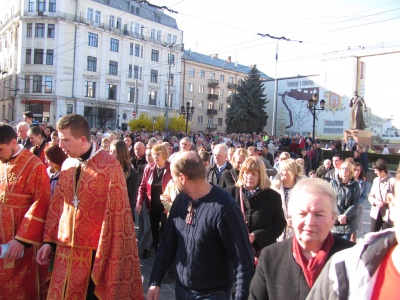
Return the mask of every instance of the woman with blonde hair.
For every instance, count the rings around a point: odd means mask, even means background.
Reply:
[[[240,206],[249,232],[249,239],[254,248],[257,257],[263,248],[275,242],[284,230],[286,223],[282,207],[281,197],[278,193],[270,188],[271,184],[266,172],[264,163],[259,157],[250,156],[244,161],[240,170],[239,176],[235,186],[226,187],[226,191],[231,195]]]
[[[235,152],[235,148],[233,147],[229,147],[228,150],[228,158],[227,158],[230,163],[232,164],[232,159]]]
[[[222,173],[219,185],[221,188],[225,188],[229,186],[233,186],[237,182],[242,164],[245,160],[250,155],[248,151],[244,148],[238,148],[234,153],[231,163],[233,167],[233,168]]]
[[[287,226],[282,236],[279,237],[279,241],[293,236],[293,230],[291,221],[291,217],[289,216],[288,209],[290,196],[292,188],[303,178],[307,178],[303,174],[303,167],[296,162],[296,160],[290,158],[280,162],[280,171],[275,177],[272,182],[272,189],[280,193],[282,201],[282,207],[287,222]]]

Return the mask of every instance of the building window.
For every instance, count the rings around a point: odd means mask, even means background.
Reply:
[[[136,65],[134,67],[133,74],[133,78],[136,79],[140,79],[141,81],[142,77],[142,67],[140,67]]]
[[[158,71],[156,70],[151,70],[150,79],[151,82],[156,83],[158,82]]]
[[[30,93],[30,88],[31,76],[29,75],[25,75],[25,93]]]
[[[201,70],[200,73],[200,78],[205,78],[205,71]]]
[[[172,43],[175,44],[177,44],[177,36],[175,35],[173,35],[172,39]]]
[[[32,37],[32,23],[28,23],[27,26],[27,36],[28,38]]]
[[[203,124],[203,116],[198,115],[198,124]]]
[[[32,92],[35,93],[41,93],[42,91],[42,76],[40,76],[34,75],[33,78],[33,88]]]
[[[118,73],[118,62],[113,61],[109,61],[109,74],[112,75],[117,75]]]
[[[37,0],[37,11],[42,12],[46,11],[45,10],[45,0]]]
[[[137,34],[141,33],[140,32],[140,24],[139,23],[135,23],[134,28],[134,32]]]
[[[101,11],[96,10],[95,13],[95,22],[97,23],[101,23]]]
[[[157,39],[159,41],[161,41],[161,30],[157,30],[156,40]]]
[[[204,94],[204,86],[203,85],[199,85],[199,92],[200,94]]]
[[[34,64],[43,64],[43,59],[44,53],[43,49],[35,49],[34,52]]]
[[[219,89],[219,96],[222,97],[224,96],[224,89]]]
[[[43,23],[36,23],[35,26],[35,37],[42,37],[42,38],[44,37],[45,29],[45,24]]]
[[[73,112],[73,104],[67,104],[66,107],[66,113],[68,114],[72,114]]]
[[[132,43],[130,43],[129,54],[129,55],[133,55],[134,49],[134,44]]]
[[[200,100],[198,103],[199,108],[202,109],[204,108],[204,101]]]
[[[46,54],[46,65],[53,65],[54,55],[54,50],[50,49],[47,49]]]
[[[152,39],[156,39],[156,30],[153,28],[151,28],[150,35],[151,40]]]
[[[213,80],[215,79],[215,73],[210,72],[210,79]]]
[[[223,111],[223,105],[221,102],[218,106],[218,110],[221,111]]]
[[[173,65],[171,64],[175,64],[175,55],[174,54],[170,54],[169,52],[168,57],[169,64]]]
[[[56,12],[56,0],[49,0],[49,12]]]
[[[110,14],[109,21],[109,26],[111,27],[115,27],[115,16],[111,15]]]
[[[188,83],[188,92],[193,92],[194,88],[194,84],[192,83]]]
[[[151,56],[151,60],[154,61],[158,62],[159,60],[159,52],[158,50],[152,49]]]
[[[29,0],[29,4],[28,9],[29,12],[33,12],[34,10],[34,5],[35,1],[34,3],[35,0]]]
[[[87,71],[89,71],[96,72],[97,70],[97,59],[96,57],[88,56],[87,59]]]
[[[108,99],[112,100],[116,100],[117,96],[117,86],[113,84],[108,84],[107,87],[107,91]]]
[[[140,45],[139,44],[135,44],[135,56],[138,57],[140,56]]]
[[[88,8],[87,11],[87,20],[89,21],[93,21],[93,8]]]
[[[52,93],[52,85],[53,81],[52,83],[53,77],[51,76],[45,76],[45,93]]]
[[[167,36],[166,42],[169,46],[172,42],[172,34],[168,33]]]
[[[222,118],[218,118],[218,126],[222,126],[223,120]]]
[[[172,107],[173,99],[173,94],[169,94],[168,101],[168,107]],[[166,108],[167,105],[167,94],[165,94],[165,102],[164,104]]]
[[[149,91],[149,105],[156,105],[157,101],[157,91]]]
[[[220,82],[224,82],[225,78],[225,76],[224,75],[220,75]]]
[[[85,95],[86,97],[95,98],[96,94],[96,82],[88,81],[87,80],[86,87],[86,95]]]
[[[89,46],[98,47],[98,34],[93,33],[89,32],[88,35],[88,42]]]
[[[129,64],[128,73],[128,78],[132,78],[132,73],[133,69],[131,64]]]
[[[48,28],[47,37],[50,38],[54,38],[55,36],[55,24],[48,24]]]
[[[229,83],[232,84],[234,83],[234,78],[235,77],[231,76],[229,78]]]
[[[31,49],[26,49],[26,64],[30,64],[32,63],[31,58]]]
[[[195,71],[195,69],[191,68],[189,68],[189,77],[194,77]]]
[[[118,52],[119,50],[119,40],[117,39],[111,38],[110,41],[110,51]]]
[[[174,74],[170,74],[169,82],[170,86],[173,86],[174,84]]]
[[[139,91],[137,88],[135,92],[135,88],[131,87],[130,86],[128,93],[128,102],[136,103],[135,99],[136,95],[138,99],[138,95]]]

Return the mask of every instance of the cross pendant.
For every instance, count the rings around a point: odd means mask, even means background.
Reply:
[[[75,208],[76,209],[77,209],[79,204],[80,200],[79,201],[77,197],[75,194],[73,201],[72,202]]]

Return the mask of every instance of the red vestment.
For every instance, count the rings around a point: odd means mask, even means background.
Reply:
[[[30,151],[23,149],[20,153],[7,164],[0,162],[0,218],[1,222],[0,243],[4,244],[15,238],[18,240],[34,245],[29,248],[25,248],[23,257],[15,260],[5,259],[0,259],[0,298],[5,299],[39,299],[39,266],[36,262],[36,257],[37,247],[41,244],[42,240],[45,219],[49,205],[50,199],[50,185],[45,165],[34,155]]]
[[[96,151],[95,147],[88,161],[81,163],[80,179],[75,183],[78,160],[70,158],[64,162],[58,184],[54,193],[46,220],[44,241],[57,243],[53,272],[49,290],[48,299],[85,299],[87,293],[90,277],[96,286],[94,292],[99,299],[143,299],[144,295],[142,285],[140,267],[132,214],[128,198],[125,177],[118,161],[112,156],[103,150]],[[79,203],[76,210],[73,203],[75,192]]]

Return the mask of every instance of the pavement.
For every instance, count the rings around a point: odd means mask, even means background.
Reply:
[[[146,295],[148,290],[149,284],[149,280],[154,262],[155,256],[154,250],[150,250],[150,256],[146,259],[140,259],[141,270],[143,281],[143,288]],[[358,233],[357,238],[358,242],[365,234],[369,232],[370,228],[370,218],[369,214],[370,210],[370,204],[367,200],[363,204],[364,209],[363,214],[363,223],[361,232]],[[175,300],[175,282],[168,284],[162,284],[161,287],[160,298],[158,299],[165,300]],[[372,184],[371,182],[367,182],[367,190],[369,194]],[[135,224],[136,233],[139,227]],[[138,221],[138,216],[134,218]]]

